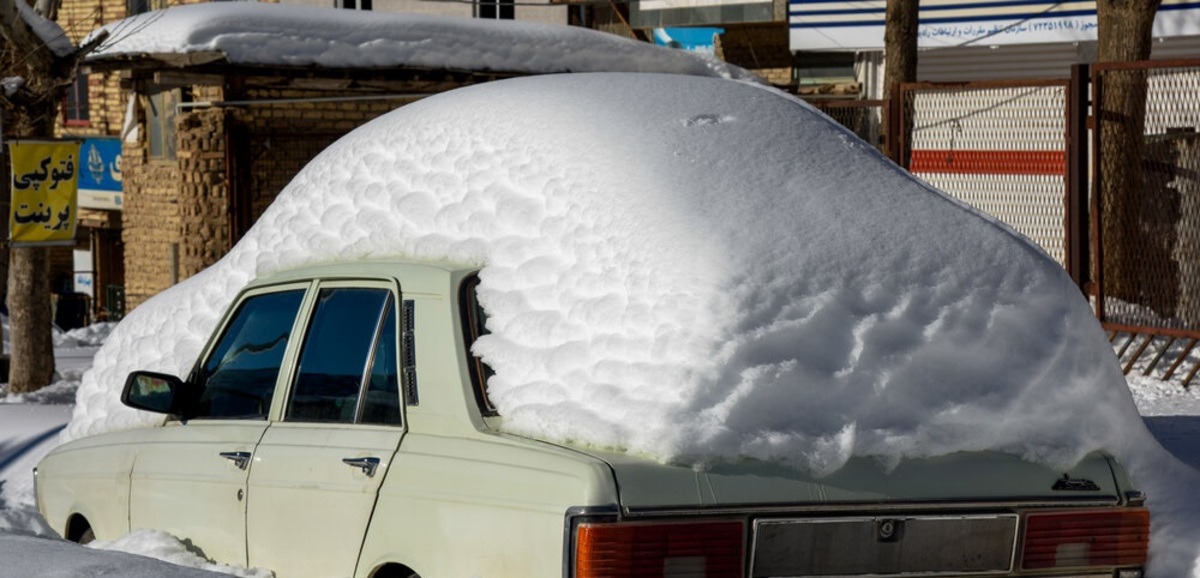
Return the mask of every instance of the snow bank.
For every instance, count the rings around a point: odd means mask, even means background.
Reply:
[[[269,577],[271,573],[191,564],[182,566],[153,559],[142,555],[132,556],[126,553],[88,549],[72,543],[55,539],[20,535],[6,535],[0,532],[0,560],[4,560],[3,572],[5,576],[18,576],[25,578],[97,577],[104,576],[127,578],[222,578],[222,575],[209,570],[229,570],[229,574],[259,578]]]
[[[757,78],[753,73],[705,55],[665,48],[589,29],[518,21],[484,20],[403,13],[345,10],[262,3],[201,3],[145,13],[103,27],[88,38],[107,30],[111,38],[87,58],[93,60],[135,54],[221,52],[231,63],[290,66],[320,66],[336,68],[379,68],[404,66],[417,68],[530,73],[621,71],[626,72],[661,72],[737,78]]]
[[[137,308],[114,332],[84,377],[68,438],[156,421],[121,407],[116,395],[128,371],[145,368],[184,375],[234,292],[254,276],[305,264],[389,256],[452,261],[482,267],[480,292],[492,332],[475,346],[496,371],[489,388],[510,432],[621,449],[666,461],[704,463],[750,456],[822,473],[834,471],[852,455],[875,456],[889,463],[908,457],[993,448],[1064,468],[1092,450],[1107,448],[1134,464],[1154,442],[1142,424],[1112,353],[1087,305],[1060,267],[1015,233],[910,177],[842,128],[797,100],[754,85],[694,77],[614,74],[536,77],[493,83],[437,96],[395,111],[341,139],[300,173],[241,242],[218,264]]]
[[[113,322],[101,322],[87,326],[65,331],[55,328],[52,333],[53,344],[56,350],[96,346],[102,345],[111,333],[117,324]]]
[[[99,550],[132,553],[171,563],[184,568],[192,568],[247,578],[270,578],[275,575],[270,571],[263,569],[249,569],[212,562],[189,548],[177,538],[165,532],[142,529],[133,532],[117,540],[109,542],[99,541],[92,542],[88,547]]]

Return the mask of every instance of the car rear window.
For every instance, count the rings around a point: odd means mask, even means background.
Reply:
[[[486,325],[487,313],[478,302],[476,291],[479,284],[479,277],[475,273],[464,280],[460,288],[460,311],[464,341],[466,345],[468,367],[477,403],[481,412],[486,416],[499,415],[487,396],[487,379],[493,375],[493,370],[481,359],[472,353],[472,346],[477,338],[488,333]]]

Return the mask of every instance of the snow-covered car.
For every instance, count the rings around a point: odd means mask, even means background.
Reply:
[[[1011,232],[912,179],[816,112],[782,94],[743,83],[656,75],[573,75],[495,83],[421,101],[357,131],[310,164],[227,259],[134,312],[108,343],[154,367],[142,371],[93,370],[125,375],[122,402],[158,416],[151,426],[82,436],[56,449],[38,465],[37,503],[48,524],[69,540],[114,539],[140,527],[168,531],[219,562],[267,568],[288,577],[651,577],[946,576],[1139,577],[1147,560],[1149,520],[1143,497],[1103,446],[1115,422],[1097,421],[1122,399],[1103,385],[1116,364],[1082,298],[1058,266]],[[198,325],[212,333],[180,379],[158,361]],[[219,322],[197,313],[250,270],[257,277],[221,303]],[[1086,416],[1067,402],[1088,395]],[[889,226],[862,229],[867,217]]]

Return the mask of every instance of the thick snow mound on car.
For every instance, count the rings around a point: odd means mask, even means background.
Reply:
[[[497,372],[488,387],[509,431],[698,464],[745,457],[784,462],[819,473],[833,471],[854,454],[887,460],[996,448],[1055,465],[1068,465],[1092,450],[1119,445],[1127,432],[1142,427],[1113,355],[1079,291],[1055,262],[1007,228],[912,178],[848,132],[806,105],[776,91],[731,81],[667,75],[599,74],[525,78],[458,90],[402,108],[355,131],[325,151],[297,176],[238,246],[219,264],[140,307],[114,332],[84,380],[70,437],[151,421],[119,406],[117,391],[133,368],[187,373],[206,336],[239,287],[256,275],[311,263],[392,256],[450,260],[481,268],[481,296],[491,332],[475,348]]]

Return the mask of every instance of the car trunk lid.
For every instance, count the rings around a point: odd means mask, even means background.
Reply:
[[[918,503],[1041,503],[1061,502],[1103,504],[1121,503],[1121,491],[1109,457],[1093,453],[1068,470],[1057,470],[1006,454],[991,452],[961,453],[934,458],[905,460],[892,469],[870,458],[855,458],[835,473],[821,478],[777,464],[751,461],[700,468],[664,464],[620,453],[589,452],[610,464],[617,481],[622,508],[629,512],[644,510],[744,508],[766,506],[789,506],[810,509],[826,506],[840,506]]]

